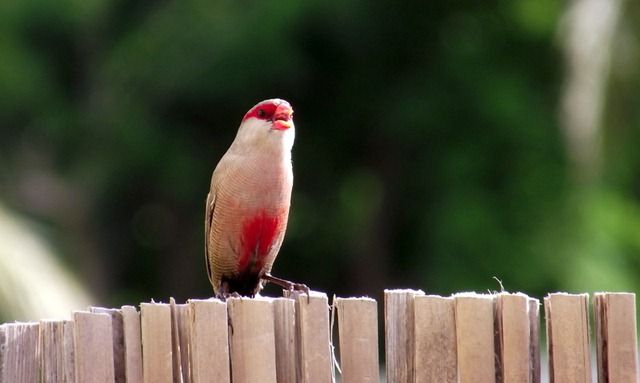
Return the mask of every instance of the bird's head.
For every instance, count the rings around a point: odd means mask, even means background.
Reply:
[[[268,99],[257,104],[248,111],[243,118],[236,137],[236,141],[256,146],[263,146],[261,145],[273,146],[284,145],[284,148],[290,150],[293,144],[295,133],[294,123],[292,118],[293,110],[291,106],[287,101],[280,99]]]

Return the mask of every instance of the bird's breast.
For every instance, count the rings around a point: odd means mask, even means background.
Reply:
[[[247,216],[244,220],[242,226],[240,246],[240,256],[238,260],[238,269],[242,272],[251,272],[261,270],[267,257],[271,252],[281,233],[284,229],[283,224],[283,218],[281,214],[271,215],[263,210],[252,216]]]

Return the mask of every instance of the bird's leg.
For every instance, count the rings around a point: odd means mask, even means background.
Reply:
[[[287,280],[276,277],[268,273],[267,273],[262,276],[262,278],[264,281],[273,283],[280,286],[285,289],[291,291],[301,291],[306,293],[309,299],[310,293],[310,289],[304,284],[292,282]]]
[[[229,292],[229,285],[227,281],[222,281],[220,288],[220,289],[216,295],[216,298],[221,300],[222,302],[226,301],[228,297],[240,298],[242,297],[239,293],[235,292]]]

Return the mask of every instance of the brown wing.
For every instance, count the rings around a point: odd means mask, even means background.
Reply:
[[[206,268],[209,280],[213,285],[212,271],[212,267],[209,255],[209,242],[211,226],[215,204],[216,199],[213,189],[208,194],[206,199],[205,214],[205,229],[204,233],[205,247],[205,254]]]

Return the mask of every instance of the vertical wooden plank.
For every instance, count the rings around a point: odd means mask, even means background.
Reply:
[[[337,298],[336,303],[338,318],[338,326],[340,350],[340,363],[342,374],[342,382],[347,383],[358,382],[356,383],[379,382],[377,301],[370,298]]]
[[[277,298],[273,300],[274,312],[274,327],[276,354],[276,370],[278,383],[295,383],[298,381],[296,373],[299,360],[296,345],[295,300],[286,298]]]
[[[415,374],[415,383],[422,383],[438,382],[445,383],[457,383],[456,335],[453,298],[448,298],[430,295],[418,295],[414,297]]]
[[[300,382],[307,383],[331,383],[333,379],[332,369],[333,363],[330,341],[329,310],[327,294],[311,291],[309,296],[302,294],[295,295],[296,305],[297,346],[300,354]]]
[[[49,382],[65,382],[65,347],[64,326],[67,321],[59,320],[41,320],[39,328],[39,339],[40,381],[44,383]]]
[[[141,332],[140,315],[134,306],[124,306],[121,308],[123,323],[124,355],[125,373],[127,383],[143,383],[142,355]]]
[[[124,350],[123,321],[121,312],[119,309],[96,307],[90,307],[90,312],[95,313],[101,313],[109,315],[111,318],[113,342],[113,357],[114,369],[115,383],[125,383],[126,381],[125,371]]]
[[[0,332],[0,382],[30,383],[38,381],[38,372],[39,362],[38,347],[39,323],[12,323],[2,325]]]
[[[496,298],[496,324],[498,336],[497,340],[496,349],[498,353],[501,381],[505,383],[525,383],[530,382],[531,376],[530,350],[531,350],[530,340],[531,332],[529,322],[529,306],[528,297],[523,294],[519,294],[499,293]]]
[[[531,363],[530,380],[533,383],[541,383],[540,347],[540,322],[539,313],[540,303],[538,299],[534,298],[528,298],[529,311],[530,337],[530,359]]]
[[[596,293],[594,300],[594,304],[596,328],[597,357],[598,367],[598,381],[604,383],[638,383],[638,358],[636,324],[635,293]]]
[[[63,357],[64,369],[64,382],[69,383],[76,382],[75,375],[75,348],[74,343],[75,335],[75,323],[71,320],[63,320],[63,343],[64,353]]]
[[[6,340],[7,324],[0,324],[0,382],[5,382],[7,378],[5,374],[6,370],[5,363],[7,356],[5,355],[9,352],[7,347]]]
[[[490,295],[485,295],[470,293],[464,293],[454,295],[457,345],[458,377],[460,383],[492,383],[496,382],[495,363],[494,326],[494,297]]]
[[[274,317],[272,301],[268,298],[228,298],[227,303],[228,314],[231,330],[229,345],[231,359],[232,379],[233,383],[252,383],[256,382],[273,383],[277,381],[275,355]]]
[[[179,360],[180,364],[179,368],[181,373],[179,382],[184,383],[191,383],[191,371],[190,360],[191,360],[189,347],[190,331],[189,304],[177,304],[172,307],[173,311],[173,316],[175,320],[175,331],[177,332],[178,350],[180,354]]]
[[[217,299],[203,300],[188,300],[190,329],[189,336],[189,350],[191,361],[191,378],[193,383],[217,382],[224,383],[230,383],[229,342],[227,311],[227,304]]]
[[[386,377],[388,383],[414,383],[414,357],[414,297],[417,295],[424,295],[423,291],[415,290],[384,290],[385,310],[385,334],[386,356]]]
[[[108,314],[83,312],[73,312],[74,325],[75,375],[78,382],[88,383],[93,382],[114,382],[113,343],[111,318]]]
[[[170,297],[171,325],[172,356],[173,382],[176,383],[183,383],[182,358],[180,343],[179,321],[177,305],[174,298]]]
[[[171,312],[169,304],[153,303],[141,303],[141,327],[142,341],[143,379],[145,383],[173,383],[172,353],[171,322]]]
[[[578,294],[554,293],[545,297],[545,308],[547,327],[550,383],[591,383],[591,378],[589,339],[588,308],[588,294]]]

